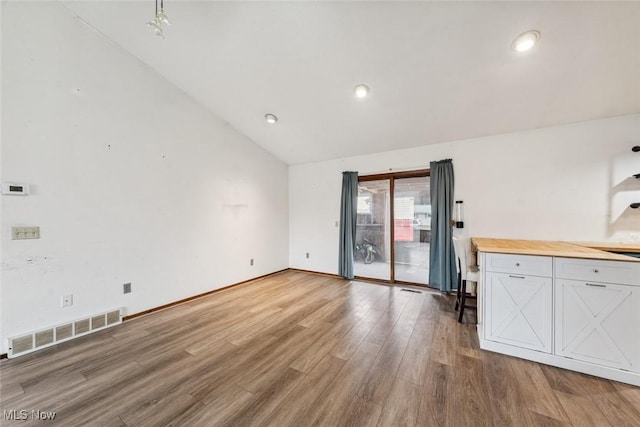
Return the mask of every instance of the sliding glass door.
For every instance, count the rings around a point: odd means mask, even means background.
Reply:
[[[390,229],[390,180],[373,180],[364,182],[359,182],[357,208],[356,244],[354,260],[354,272],[356,276],[385,280],[389,280],[391,272]]]
[[[395,179],[394,184],[394,276],[395,281],[423,284],[428,284],[431,208],[428,176],[411,178]]]
[[[430,221],[431,215],[428,171],[409,172],[359,177],[355,261],[354,270],[356,276],[393,282],[402,282],[425,285],[428,283],[430,231]]]

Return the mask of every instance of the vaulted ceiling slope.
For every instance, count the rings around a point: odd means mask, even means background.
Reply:
[[[640,2],[627,2],[205,2],[165,0],[165,10],[174,24],[165,31],[166,39],[157,38],[145,24],[154,16],[154,1],[64,2],[64,6],[176,85],[222,119],[285,162],[295,164],[584,121],[640,112]],[[510,48],[515,36],[532,29],[542,32],[536,49],[521,55]],[[360,82],[371,87],[371,96],[363,100],[354,99],[353,87]],[[266,113],[276,114],[280,120],[273,126],[263,120]]]

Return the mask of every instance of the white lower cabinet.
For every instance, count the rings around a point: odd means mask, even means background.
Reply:
[[[491,253],[481,254],[483,272],[479,286],[482,294],[482,312],[480,338],[481,348],[640,386],[640,263],[631,261],[594,260]]]
[[[548,277],[542,277],[503,273],[487,272],[485,278],[486,297],[485,302],[485,339],[548,353],[552,352],[552,328],[553,304],[552,279]]]
[[[589,282],[574,280],[556,279],[555,299],[556,303],[555,316],[556,329],[555,342],[555,353],[570,358],[616,368],[640,372],[640,331],[640,287],[607,283]]]

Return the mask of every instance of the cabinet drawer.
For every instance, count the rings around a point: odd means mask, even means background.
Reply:
[[[488,253],[486,256],[485,267],[486,271],[491,272],[508,273],[548,277],[552,277],[553,263],[551,257],[507,254],[500,254]]]
[[[613,283],[640,286],[640,264],[632,262],[618,261],[586,260],[587,259],[555,258],[555,264],[556,272],[555,277],[565,279],[588,281],[603,283]]]

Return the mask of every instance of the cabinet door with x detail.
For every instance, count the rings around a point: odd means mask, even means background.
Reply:
[[[485,339],[548,353],[552,353],[552,322],[553,310],[552,278],[515,274],[487,272],[485,300],[486,314]]]
[[[640,323],[640,287],[607,283],[591,282],[572,280],[556,279],[556,326],[555,349],[556,354],[587,362],[623,369],[640,372],[640,347],[638,338]]]

